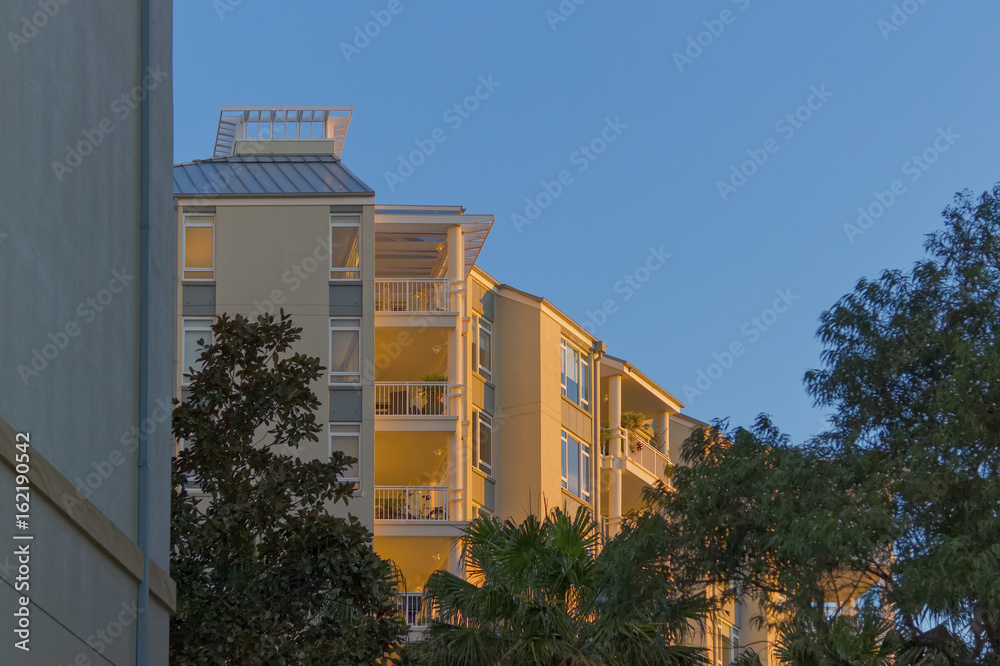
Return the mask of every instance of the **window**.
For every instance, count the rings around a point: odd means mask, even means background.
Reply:
[[[185,215],[183,223],[184,236],[182,246],[183,280],[215,280],[214,267],[214,216],[208,215]]]
[[[576,439],[565,431],[562,431],[561,440],[562,480],[562,487],[566,489],[572,494],[589,503],[591,492],[591,446]]]
[[[728,624],[720,623],[718,626],[718,653],[719,663],[723,666],[727,666],[732,663],[737,658],[739,651],[739,632],[737,628]]]
[[[330,232],[330,280],[361,280],[360,263],[360,218],[355,215],[331,215]]]
[[[329,454],[331,459],[334,452],[339,451],[356,460],[354,464],[348,466],[344,472],[341,481],[360,483],[361,479],[360,473],[362,461],[361,452],[361,423],[329,423]]]
[[[181,360],[182,365],[181,372],[181,386],[188,386],[191,382],[191,378],[185,375],[200,371],[202,367],[199,357],[204,349],[203,341],[210,345],[212,341],[212,332],[211,327],[213,322],[212,318],[184,318],[183,325]]]
[[[578,349],[564,339],[561,342],[561,383],[562,395],[589,411],[591,387],[591,380],[590,357],[588,353]]]
[[[475,366],[480,375],[488,380],[492,379],[491,375],[492,365],[492,325],[488,320],[481,318],[477,318],[478,323],[477,330],[478,336],[474,351],[475,356],[474,360]]]
[[[191,474],[186,476],[183,483],[184,488],[190,491],[199,491],[201,490],[199,482],[196,475]],[[183,451],[187,450],[189,447],[185,439],[181,438],[177,440],[177,448],[178,454]]]
[[[360,333],[361,319],[330,318],[330,385],[341,384],[360,385]]]
[[[482,412],[474,412],[473,415],[474,420],[473,457],[474,462],[478,469],[491,476],[493,463],[492,458],[492,418],[488,415]]]

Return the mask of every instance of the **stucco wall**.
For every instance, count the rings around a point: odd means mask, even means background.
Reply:
[[[141,72],[139,2],[99,3],[8,0],[0,4],[0,25],[4,26],[0,72],[5,91],[0,104],[0,126],[6,128],[0,160],[0,336],[0,416],[18,430],[31,432],[31,445],[71,481],[85,487],[91,501],[131,539],[137,538],[137,483],[135,434],[138,424],[138,357],[140,142],[139,95],[150,95],[152,132],[151,305],[153,314],[149,394],[152,405],[168,405],[172,394],[174,219],[171,210],[172,157],[171,0],[153,0],[152,72]],[[69,662],[83,635],[116,606],[135,599],[135,581],[119,574],[92,541],[78,539],[69,523],[45,517],[44,504],[36,499],[39,560],[33,576],[38,656],[29,663]],[[172,448],[167,409],[161,409],[159,421],[147,423],[151,453],[151,556],[166,569],[169,544],[169,461]],[[134,663],[134,622],[110,652],[115,663]],[[167,629],[166,614],[158,613],[151,622],[152,644],[163,647]],[[6,639],[0,643],[0,663],[27,663]],[[1,584],[0,616],[11,618],[11,592],[7,584]],[[0,472],[4,497],[9,497],[7,472]],[[157,652],[151,663],[166,664],[166,652]]]
[[[276,201],[268,205],[238,206],[216,205],[215,259],[216,265],[215,313],[256,317],[261,312],[277,313],[281,307],[302,330],[301,338],[292,351],[318,357],[325,368],[329,366],[330,285],[327,252],[331,207],[327,205],[286,205]],[[361,496],[347,507],[340,503],[330,507],[335,514],[344,515],[349,511],[372,529],[374,517],[372,498],[374,479],[374,403],[373,378],[362,372],[363,394],[361,404],[362,436],[362,473]],[[374,220],[373,205],[356,208],[362,218],[362,280],[364,295],[358,317],[362,319],[362,369],[370,367],[374,345],[374,303],[373,299],[374,253],[372,244]],[[325,427],[318,442],[306,442],[299,447],[299,455],[305,458],[328,459],[328,442]],[[318,419],[325,424],[330,415],[328,375],[324,375],[311,386],[321,402]],[[315,263],[317,255],[325,258]]]

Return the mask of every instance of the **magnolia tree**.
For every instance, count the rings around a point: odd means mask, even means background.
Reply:
[[[329,461],[296,457],[296,450],[303,442],[316,442],[323,428],[315,417],[320,404],[310,385],[324,375],[318,359],[290,351],[302,333],[283,312],[280,319],[268,314],[253,320],[222,315],[213,327],[213,339],[200,356],[201,369],[191,373],[190,396],[174,410],[173,435],[184,443],[173,465],[171,574],[178,586],[178,607],[171,619],[170,651],[172,664],[371,664],[397,645],[403,632],[393,599],[395,582],[392,567],[372,551],[372,534],[355,518],[331,515],[330,505],[351,499],[354,485],[338,478],[353,460],[335,451]]]

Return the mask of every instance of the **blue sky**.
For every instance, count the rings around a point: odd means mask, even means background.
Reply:
[[[959,189],[982,191],[1000,179],[998,64],[1000,4],[985,0],[875,0],[835,2],[716,0],[694,3],[613,3],[605,0],[484,3],[407,0],[344,3],[313,0],[175,0],[175,161],[210,158],[219,110],[222,105],[315,104],[354,105],[355,112],[342,156],[346,166],[375,189],[379,203],[456,204],[497,218],[479,262],[493,277],[549,299],[573,318],[590,324],[615,355],[626,358],[687,404],[687,413],[706,420],[724,416],[741,425],[766,411],[797,440],[817,433],[823,418],[803,390],[802,375],[820,362],[816,319],[862,277],[889,267],[907,267],[922,254],[923,235],[940,226],[940,212]],[[411,173],[399,164],[438,130],[440,141]],[[870,212],[859,224],[859,207]]]

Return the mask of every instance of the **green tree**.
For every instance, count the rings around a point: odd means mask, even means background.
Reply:
[[[318,359],[289,351],[301,332],[283,312],[279,321],[270,315],[252,320],[222,315],[213,327],[214,340],[199,357],[204,367],[191,375],[190,396],[174,410],[173,434],[186,443],[173,465],[171,573],[178,586],[178,607],[171,619],[170,662],[177,665],[372,664],[401,639],[402,627],[396,616],[392,568],[372,551],[372,534],[355,517],[343,518],[330,514],[332,504],[350,499],[354,485],[337,479],[353,460],[337,452],[329,462],[294,455],[301,442],[317,441],[322,428],[315,418],[320,404],[309,385],[324,374]],[[201,492],[191,494],[185,486],[195,480]]]
[[[876,280],[864,280],[822,317],[819,335],[825,346],[823,368],[807,374],[807,387],[819,405],[833,409],[833,427],[829,437],[842,452],[888,478],[897,528],[889,598],[897,614],[899,628],[914,645],[932,650],[949,663],[1000,662],[1000,411],[1000,199],[1000,185],[976,198],[969,192],[961,193],[944,212],[945,229],[930,235],[925,245],[928,255],[908,272],[886,271]]]
[[[425,585],[425,593],[436,606],[441,620],[433,622],[424,642],[410,646],[408,655],[416,664],[457,666],[516,665],[599,665],[696,664],[705,662],[703,651],[677,645],[682,637],[703,616],[704,595],[689,595],[675,586],[661,540],[649,531],[628,528],[602,547],[599,529],[589,512],[580,508],[573,519],[557,509],[541,519],[531,515],[520,524],[484,517],[470,523],[463,540],[463,559],[468,581],[444,571],[435,572]]]
[[[761,602],[765,612],[761,619],[779,630],[781,657],[796,664],[1000,664],[1000,416],[997,412],[1000,383],[1000,185],[978,198],[964,192],[944,211],[945,227],[926,240],[927,256],[907,271],[885,271],[875,280],[865,279],[822,316],[819,336],[825,346],[822,368],[806,374],[806,387],[818,405],[831,411],[831,429],[808,443],[794,446],[763,416],[752,428],[729,430],[722,424],[693,436],[684,446],[684,465],[674,470],[674,492],[662,487],[649,493],[649,520],[660,520],[673,530],[675,574],[693,584],[732,583],[731,594],[748,594]],[[823,603],[860,595],[861,607],[848,613]]]
[[[816,663],[804,657],[839,653],[850,663],[859,663],[872,634],[880,643],[885,635],[879,587],[887,577],[893,525],[892,512],[884,490],[884,479],[844,462],[823,445],[795,446],[763,415],[752,428],[728,430],[723,422],[696,432],[683,444],[682,463],[674,468],[671,487],[661,484],[646,491],[648,510],[636,517],[637,525],[660,525],[658,532],[673,551],[674,576],[692,589],[712,590],[713,610],[734,599],[756,603],[762,612],[755,621],[770,626],[782,640],[785,659],[799,664]],[[861,613],[826,602],[856,598],[866,592],[872,611]]]

